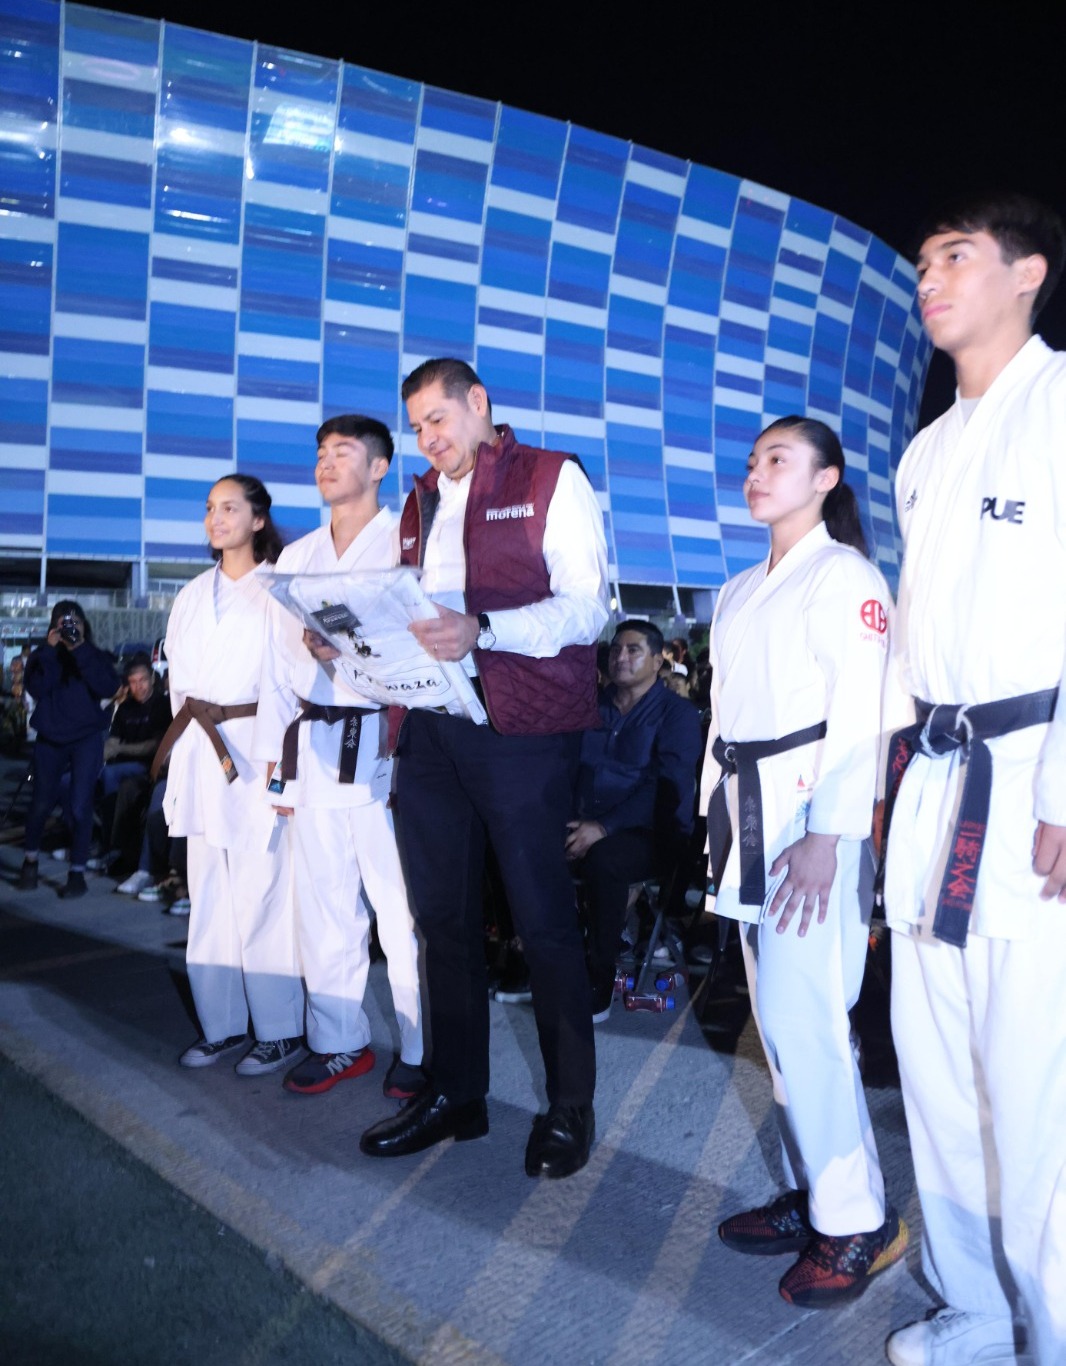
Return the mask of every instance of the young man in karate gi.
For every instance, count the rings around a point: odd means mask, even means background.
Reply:
[[[369,1023],[362,1006],[369,966],[369,904],[375,912],[400,1034],[400,1052],[383,1080],[385,1096],[408,1100],[423,1087],[421,1022],[416,943],[389,805],[391,763],[386,752],[386,712],[353,691],[333,669],[338,653],[320,636],[304,631],[291,614],[276,606],[264,664],[254,754],[271,767],[281,758],[289,726],[298,727],[297,776],[286,783],[277,805],[292,808],[298,942],[307,994],[307,1041],[311,1054],[286,1074],[285,1089],[302,1094],[320,1094],[373,1068]],[[277,573],[336,573],[393,568],[398,562],[398,517],[378,503],[379,487],[392,459],[393,443],[386,426],[372,418],[349,415],[330,418],[317,432],[316,484],[330,512],[330,522],[285,548],[277,564]],[[354,768],[342,756],[356,748]]]
[[[955,361],[958,389],[954,406],[916,438],[900,464],[895,497],[905,545],[894,673],[916,706],[916,726],[894,744],[889,777],[885,905],[893,936],[893,1024],[924,1226],[923,1269],[948,1307],[891,1335],[886,1352],[896,1366],[1013,1363],[1026,1333],[1029,1357],[1041,1366],[1066,1363],[1066,797],[1066,710],[1059,695],[1066,651],[1066,354],[1054,353],[1032,331],[1033,319],[1058,282],[1064,259],[1064,227],[1055,212],[1019,194],[952,205],[928,224],[918,258],[918,294],[927,335]]]

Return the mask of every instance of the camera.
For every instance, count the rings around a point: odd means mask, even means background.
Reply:
[[[78,617],[72,613],[63,616],[59,623],[59,630],[60,638],[68,644],[75,645],[79,642],[81,635],[81,624]]]

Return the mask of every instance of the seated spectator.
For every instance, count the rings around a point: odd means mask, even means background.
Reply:
[[[151,762],[171,719],[169,703],[161,688],[156,686],[156,679],[147,653],[134,654],[126,665],[124,686],[117,695],[117,705],[104,747],[104,766],[98,783],[97,794],[105,843],[104,867],[119,862],[126,871],[136,866],[142,835],[145,811],[151,788],[149,773]]]
[[[665,687],[658,677],[663,661],[663,637],[655,625],[633,619],[619,624],[610,649],[610,684],[599,697],[601,728],[583,734],[576,798],[576,818],[568,823],[567,855],[587,885],[588,955],[594,1021],[607,1019],[613,995],[615,965],[631,883],[653,875],[669,876],[686,853],[693,822],[697,766],[701,755],[701,733],[697,709]]]

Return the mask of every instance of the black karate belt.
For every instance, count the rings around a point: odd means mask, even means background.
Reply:
[[[822,739],[827,733],[826,721],[772,740],[741,742],[729,742],[718,736],[712,747],[712,755],[724,771],[711,796],[707,815],[708,843],[716,884],[720,884],[732,843],[732,833],[726,794],[727,777],[736,772],[738,778],[739,830],[741,870],[740,899],[742,905],[762,905],[765,898],[765,862],[761,788],[757,764],[759,760],[777,755]]]
[[[227,782],[231,783],[237,779],[238,771],[217,726],[228,720],[255,715],[257,710],[257,701],[230,705],[217,704],[189,697],[175,716],[158,747],[150,771],[153,784],[176,742],[192,722],[196,721],[207,735],[218,758]]]
[[[959,749],[967,766],[961,801],[933,921],[933,935],[959,948],[965,946],[987,826],[993,769],[992,756],[985,741],[1052,720],[1059,689],[1054,688],[981,705],[933,704],[915,699],[917,723],[893,733],[890,742],[880,861],[875,882],[875,899],[882,903],[889,831],[895,802],[904,774],[919,751],[931,758],[945,757]]]
[[[297,774],[298,738],[300,724],[313,721],[325,721],[329,726],[341,721],[346,723],[341,735],[338,782],[342,784],[353,784],[363,719],[365,716],[378,715],[379,709],[322,705],[300,699],[301,712],[288,727],[283,738],[281,777],[286,782],[294,780]]]

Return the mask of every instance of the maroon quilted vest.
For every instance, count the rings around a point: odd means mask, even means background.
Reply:
[[[562,465],[570,456],[520,445],[509,427],[500,426],[498,442],[479,446],[467,505],[464,535],[467,575],[466,596],[468,613],[476,614],[526,606],[550,596],[550,578],[542,553],[546,516]],[[495,729],[503,734],[550,734],[584,730],[599,725],[594,646],[569,645],[554,657],[539,659],[503,651],[476,651],[476,659],[489,717]],[[415,479],[401,518],[401,564],[420,564],[438,501],[436,471]]]

